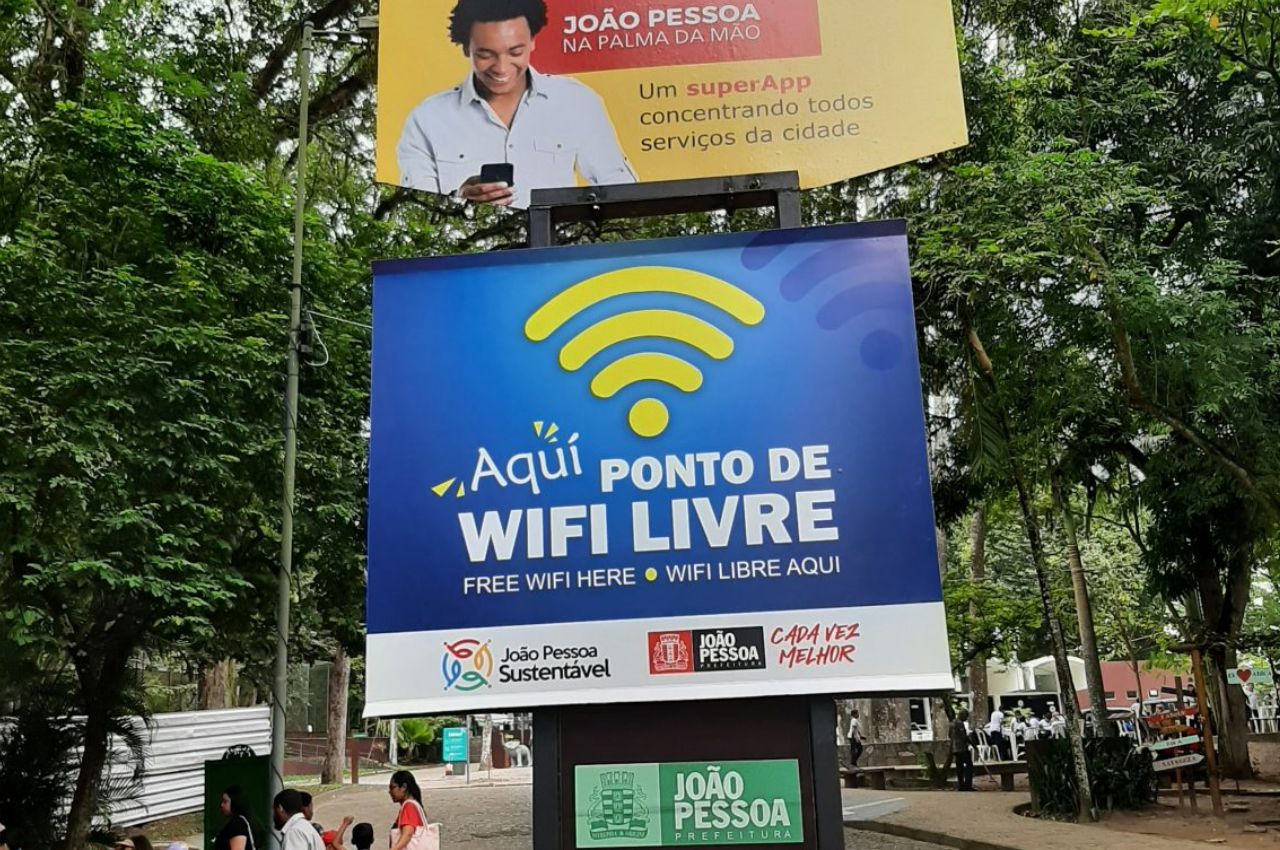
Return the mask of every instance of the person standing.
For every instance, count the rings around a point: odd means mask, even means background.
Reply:
[[[852,713],[847,737],[849,742],[851,767],[857,768],[859,759],[864,750],[862,728],[860,720],[859,711],[855,709]]]
[[[273,815],[276,826],[281,832],[281,850],[324,850],[320,835],[314,830],[303,813],[303,799],[301,793],[294,789],[285,789],[278,793],[274,799]]]
[[[392,841],[391,850],[427,850],[427,816],[423,804],[421,791],[412,773],[406,770],[401,770],[394,773],[390,781],[388,790],[392,801],[399,805],[399,812],[392,828]]]
[[[1008,743],[1003,730],[1004,713],[997,708],[991,712],[989,720],[985,730],[990,743],[996,750],[999,759],[1008,761],[1009,755]]]
[[[234,785],[225,789],[220,800],[220,812],[226,821],[223,827],[214,840],[214,850],[258,850],[249,817],[249,811],[240,788]]]
[[[314,820],[314,802],[313,797],[309,792],[301,791],[299,793],[301,797],[303,806],[302,813],[307,820],[319,835],[323,836],[325,830],[322,825]]]
[[[957,714],[951,725],[950,732],[951,745],[957,780],[957,787],[959,791],[973,791],[973,765],[970,736],[970,731],[968,725],[969,711],[962,709]]]

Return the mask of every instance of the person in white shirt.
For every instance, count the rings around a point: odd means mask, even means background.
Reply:
[[[301,793],[294,789],[285,789],[278,793],[274,799],[273,813],[276,826],[281,832],[281,850],[325,850],[321,838],[303,813],[304,802]]]
[[[850,758],[851,766],[857,768],[857,763],[864,749],[863,737],[860,719],[858,709],[852,712],[848,733],[848,738],[850,749]]]
[[[1009,744],[1005,736],[1003,729],[1004,715],[1002,711],[997,708],[991,712],[985,730],[990,744],[995,748],[1001,760],[1009,760]]]
[[[537,35],[547,22],[546,0],[459,0],[451,15],[450,35],[471,61],[472,71],[460,85],[426,99],[407,116],[397,148],[401,185],[446,194],[455,193],[466,201],[528,207],[533,189],[576,186],[575,171],[591,184],[634,183],[637,178],[621,149],[602,100],[586,86],[572,79],[540,74],[530,65]],[[514,164],[514,187],[502,182],[481,183],[480,166],[491,163]]]

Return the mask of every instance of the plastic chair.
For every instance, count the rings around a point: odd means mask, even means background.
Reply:
[[[979,729],[976,734],[978,739],[977,752],[977,763],[983,764],[999,760],[999,755],[996,751],[996,747],[991,743],[984,729]]]

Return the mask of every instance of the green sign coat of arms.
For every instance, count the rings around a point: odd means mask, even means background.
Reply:
[[[634,771],[616,770],[601,773],[598,784],[592,792],[588,814],[591,838],[596,841],[619,838],[642,839],[648,836],[649,822],[646,791],[637,781]]]

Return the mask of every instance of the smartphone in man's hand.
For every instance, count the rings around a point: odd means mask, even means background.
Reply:
[[[489,163],[482,166],[480,174],[480,183],[485,184],[504,183],[509,187],[514,186],[514,163]]]

